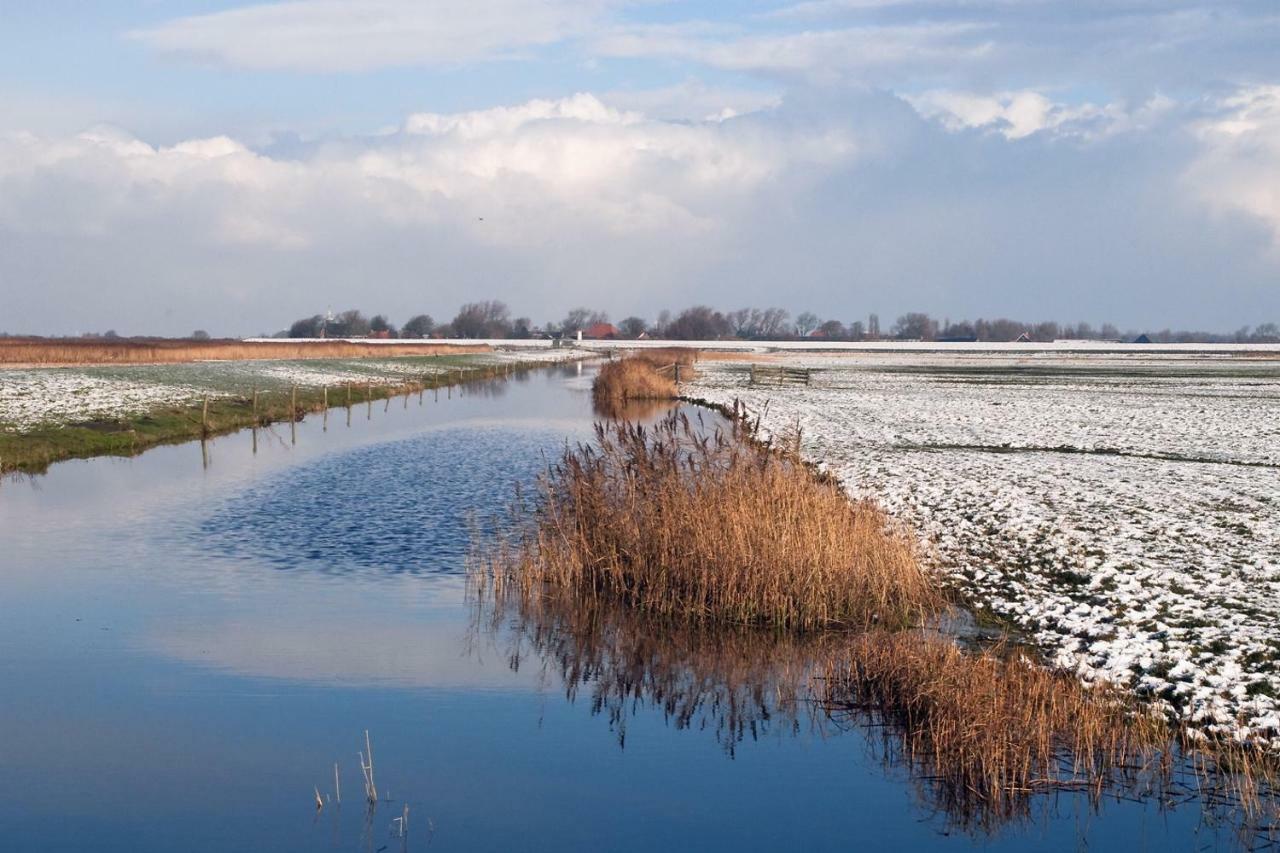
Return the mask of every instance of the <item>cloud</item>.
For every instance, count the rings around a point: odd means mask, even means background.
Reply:
[[[1280,32],[1280,14],[1269,0],[1230,0],[1208,4],[1202,0],[1144,1],[1117,4],[1099,0],[965,0],[818,0],[774,8],[732,23],[685,19],[658,25],[615,24],[586,41],[590,49],[602,56],[661,59],[774,78],[849,82],[907,91],[934,88],[1018,89],[1033,81],[1037,87],[1104,86],[1124,90],[1207,86],[1280,74],[1280,55],[1272,48]]]
[[[157,148],[115,129],[98,128],[67,138],[46,139],[27,134],[0,136],[0,220],[13,230],[55,229],[95,236],[126,228],[140,216],[178,216],[199,224],[198,235],[214,244],[257,244],[280,249],[300,249],[332,238],[314,211],[337,204],[373,225],[429,227],[446,220],[463,223],[486,243],[525,243],[547,239],[549,229],[572,223],[574,228],[603,234],[667,228],[713,230],[718,222],[711,201],[740,197],[804,163],[827,163],[851,157],[857,145],[848,135],[837,131],[814,137],[781,128],[726,128],[720,123],[667,123],[609,107],[593,96],[582,94],[559,100],[534,100],[518,106],[452,114],[419,113],[407,117],[399,133],[327,142],[298,160],[272,159],[226,137],[192,140]],[[82,200],[46,214],[42,200],[52,183]],[[471,225],[483,215],[486,226]]]
[[[983,25],[970,23],[925,23],[900,26],[868,26],[758,34],[696,24],[621,27],[595,38],[590,48],[599,55],[624,58],[655,57],[684,60],[722,70],[804,75],[828,80],[852,74],[862,76],[890,69],[901,75],[922,68],[978,60],[990,52],[993,45],[982,37]]]
[[[128,37],[161,53],[239,69],[305,72],[359,72],[403,66],[465,66],[481,62],[522,59],[586,60],[593,70],[640,67],[641,77],[675,66],[689,77],[711,72],[789,82],[851,83],[906,91],[942,89],[1013,92],[1028,88],[1104,87],[1128,94],[1245,83],[1280,76],[1279,15],[1272,0],[1136,0],[1124,3],[1078,0],[823,0],[768,6],[757,14],[701,18],[686,5],[667,4],[654,16],[653,0],[384,0],[290,0],[173,19],[130,32]]]
[[[1246,214],[1270,230],[1275,250],[1280,255],[1280,84],[1248,88],[1222,100],[1217,113],[1196,123],[1193,129],[1204,147],[1190,167],[1185,178],[1200,197],[1219,214]]]
[[[1044,94],[1033,90],[979,94],[946,90],[931,90],[918,95],[905,97],[923,116],[937,120],[952,131],[975,128],[997,132],[1009,139],[1020,139],[1043,131],[1055,136],[1094,139],[1111,134],[1148,128],[1174,107],[1173,99],[1160,95],[1154,96],[1134,110],[1121,103],[1097,105],[1091,103],[1071,104],[1054,101]]]
[[[620,109],[639,112],[657,119],[672,121],[719,121],[778,107],[782,102],[782,94],[773,91],[708,85],[695,77],[674,85],[649,89],[619,89],[601,93],[601,100]]]
[[[404,0],[362,0],[359,4],[337,0],[294,0],[281,3],[268,3],[178,19],[129,33],[130,37],[162,52],[237,68],[310,71],[358,71],[395,66],[446,64],[505,59],[582,34],[615,3],[608,0],[437,0],[427,3]]]
[[[124,332],[271,331],[304,314],[352,305],[402,318],[421,311],[447,317],[460,303],[482,297],[506,299],[517,313],[544,319],[582,302],[622,315],[696,303],[779,305],[841,318],[918,309],[949,315],[1013,314],[1138,325],[1218,325],[1280,314],[1271,244],[1280,215],[1272,187],[1280,185],[1276,89],[1251,87],[1216,102],[1073,105],[1034,90],[934,94],[908,102],[888,92],[793,93],[777,103],[734,118],[662,120],[586,93],[459,113],[416,113],[385,134],[314,140],[274,155],[221,135],[159,147],[112,127],[68,135],[0,134],[0,329],[56,332],[115,327]]]

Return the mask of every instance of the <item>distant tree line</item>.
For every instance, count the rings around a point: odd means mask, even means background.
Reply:
[[[885,330],[874,312],[863,319],[823,318],[808,310],[793,316],[783,308],[743,308],[725,312],[700,304],[675,313],[661,310],[652,321],[630,315],[613,325],[607,313],[577,306],[561,319],[535,325],[529,317],[512,317],[508,305],[495,299],[464,304],[450,322],[439,323],[429,314],[416,314],[397,327],[381,314],[369,318],[354,308],[336,315],[316,315],[300,319],[276,337],[305,338],[346,338],[351,337],[496,339],[586,335],[624,339],[649,338],[680,340],[785,340],[874,341],[879,340],[1008,342],[1022,339],[1040,342],[1063,340],[1131,341],[1143,337],[1155,343],[1280,343],[1280,325],[1268,322],[1229,333],[1171,330],[1122,330],[1110,323],[1095,327],[1089,323],[1061,324],[1051,321],[1030,322],[1005,318],[952,321],[948,318],[940,321],[926,313],[912,312],[901,315]]]

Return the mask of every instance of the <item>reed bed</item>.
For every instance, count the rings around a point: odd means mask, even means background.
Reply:
[[[92,339],[0,338],[0,364],[46,365],[170,363],[209,360],[245,360],[385,357],[403,355],[461,354],[492,351],[489,345],[411,343],[397,344],[362,343],[340,340],[246,342],[238,340],[214,340],[206,341],[154,338],[105,341]]]
[[[678,364],[683,367],[691,367],[697,363],[701,354],[698,348],[691,347],[657,347],[637,349],[632,351],[628,358],[645,362],[657,367],[666,367],[674,364]]]
[[[944,607],[942,598],[916,559],[913,546],[872,503],[851,503],[835,484],[817,477],[792,454],[748,439],[746,423],[735,419],[729,428],[699,433],[685,415],[673,414],[650,428],[627,422],[597,425],[595,443],[568,449],[542,480],[536,501],[525,509],[532,521],[516,542],[507,542],[479,560],[474,575],[501,595],[514,585],[523,596],[537,596],[550,589],[613,600],[648,614],[695,621],[768,626],[802,631],[836,627],[914,624]]]
[[[653,400],[673,400],[679,395],[672,371],[662,372],[645,359],[629,357],[605,363],[594,378],[592,389],[594,406],[601,411],[610,412],[634,401]]]
[[[692,368],[699,355],[697,349],[686,347],[664,347],[636,351],[621,359],[610,361],[601,367],[593,383],[593,399],[596,409],[607,416],[619,419],[627,404],[637,401],[672,400],[678,397],[678,379],[682,372],[685,379],[692,378]]]

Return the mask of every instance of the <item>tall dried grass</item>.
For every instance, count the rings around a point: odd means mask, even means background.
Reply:
[[[747,439],[743,422],[735,420],[730,430],[701,435],[685,416],[674,414],[650,428],[629,423],[597,424],[595,444],[568,449],[543,479],[524,537],[482,560],[477,571],[501,593],[511,585],[532,596],[549,587],[619,601],[642,612],[683,619],[807,630],[837,626],[901,625],[915,623],[942,607],[942,599],[917,561],[911,541],[891,528],[885,515],[869,503],[851,504],[836,484],[817,479],[795,456]]]
[[[335,340],[248,342],[236,340],[217,340],[205,341],[154,338],[107,341],[95,339],[0,338],[0,364],[26,364],[37,365],[170,363],[209,360],[241,360],[385,357],[389,356],[457,354],[491,351],[489,345],[435,344],[374,344]]]
[[[615,410],[631,402],[643,400],[671,400],[677,398],[678,392],[672,372],[662,373],[646,360],[634,358],[626,358],[603,364],[593,382],[593,401],[597,409],[607,412]]]
[[[609,362],[601,367],[593,383],[593,399],[596,409],[610,417],[619,417],[627,403],[642,400],[672,400],[678,397],[677,371],[683,371],[682,375],[686,380],[692,376],[692,366],[699,356],[696,349],[685,347],[665,347],[636,351],[623,358]]]
[[[644,361],[656,367],[666,367],[677,363],[682,367],[692,367],[700,359],[700,350],[693,347],[654,347],[633,350],[627,358]]]

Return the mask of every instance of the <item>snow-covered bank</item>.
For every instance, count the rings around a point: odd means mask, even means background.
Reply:
[[[872,496],[920,530],[940,568],[980,604],[1018,624],[1057,664],[1125,683],[1168,702],[1180,715],[1211,730],[1280,743],[1280,375],[1280,360],[1205,353],[1163,356],[1145,351],[1140,357],[1112,354],[1055,355],[882,353],[847,356],[790,355],[780,363],[815,369],[810,385],[751,386],[746,363],[704,361],[687,394],[726,404],[739,397],[774,432],[801,425],[806,453],[837,475],[852,495]]]
[[[115,419],[143,414],[161,407],[192,405],[203,399],[248,394],[254,389],[279,392],[295,385],[303,389],[352,384],[396,385],[466,367],[523,363],[551,364],[591,357],[589,352],[566,349],[528,349],[510,348],[486,353],[395,358],[222,361],[136,365],[9,369],[0,372],[0,429],[22,431],[45,425],[57,425],[97,419]]]

